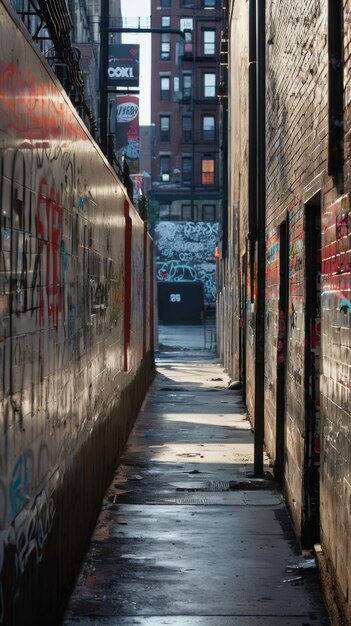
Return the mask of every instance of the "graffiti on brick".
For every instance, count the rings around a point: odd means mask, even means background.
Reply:
[[[36,497],[32,507],[29,509],[23,509],[20,514],[16,516],[11,525],[6,530],[0,531],[0,574],[2,570],[5,562],[7,549],[12,548],[15,552],[15,561],[13,565],[14,577],[14,583],[18,582],[18,578],[24,573],[27,564],[30,558],[34,557],[36,564],[41,561],[43,554],[45,543],[51,531],[55,514],[55,508],[53,499],[44,491]],[[0,622],[2,622],[5,614],[3,584],[0,577]]]
[[[350,238],[351,234],[349,201],[348,196],[344,196],[336,202],[323,214],[322,223],[322,252],[321,256],[322,274],[322,292],[321,296],[325,306],[333,310],[336,317],[341,313],[343,316],[342,323],[345,317],[351,318],[351,288],[350,283],[351,259]]]

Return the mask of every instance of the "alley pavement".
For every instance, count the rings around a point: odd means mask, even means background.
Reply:
[[[105,495],[97,524],[62,626],[328,626],[330,622],[324,608],[317,569],[311,554],[301,554],[282,496],[276,488],[266,457],[264,477],[255,478],[253,471],[253,436],[239,392],[228,389],[230,380],[215,356],[214,335],[202,327],[160,327],[156,378],[143,405],[114,478]]]

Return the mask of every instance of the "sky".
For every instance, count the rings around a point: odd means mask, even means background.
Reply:
[[[147,34],[128,33],[122,35],[122,43],[134,43],[140,45],[140,82],[139,121],[140,125],[150,125],[150,94],[151,72],[151,35]],[[121,0],[122,17],[150,17],[151,10],[150,7],[150,0]],[[133,27],[135,22],[133,21]]]

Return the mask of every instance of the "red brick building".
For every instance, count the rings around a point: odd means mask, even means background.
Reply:
[[[222,242],[221,285],[218,303],[222,323],[219,334],[220,352],[233,378],[241,378],[250,419],[254,425],[262,416],[265,448],[271,458],[276,477],[280,479],[301,544],[310,548],[319,542],[338,591],[340,602],[350,623],[351,561],[351,445],[350,434],[351,354],[351,326],[350,101],[350,2],[339,0],[272,1],[232,0],[227,3],[230,53],[229,72],[229,200],[224,212],[228,219],[228,233]],[[256,25],[262,37],[256,40]]]
[[[194,222],[217,223],[220,204],[221,191],[219,131],[219,104],[218,99],[219,77],[219,56],[221,33],[221,8],[218,0],[152,0],[152,27],[162,29],[161,33],[154,33],[152,39],[152,65],[151,120],[155,127],[155,156],[152,163],[152,192],[150,196],[153,207],[157,206],[159,220],[171,222]],[[213,282],[215,269],[214,258],[215,241],[209,258],[208,252],[203,259],[202,269],[206,263],[208,282]],[[189,258],[191,276],[196,277],[198,273]],[[173,258],[172,269],[178,265],[179,259]],[[177,280],[185,271],[181,269]]]

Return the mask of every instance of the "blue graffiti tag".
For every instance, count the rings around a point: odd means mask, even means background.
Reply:
[[[29,494],[29,476],[27,456],[22,454],[17,461],[13,469],[10,490],[10,497],[13,514],[16,515],[21,511],[26,501]]]

